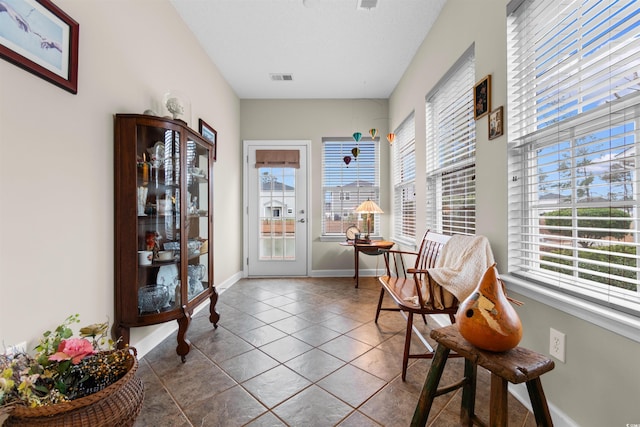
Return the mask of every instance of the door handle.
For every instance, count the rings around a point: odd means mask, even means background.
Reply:
[[[303,218],[301,219],[299,219],[298,222],[303,223],[305,223],[305,219]]]

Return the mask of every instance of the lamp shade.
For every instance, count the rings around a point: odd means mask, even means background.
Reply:
[[[360,213],[384,213],[382,209],[374,202],[369,199],[367,199],[367,200],[358,206],[355,210],[355,212]]]

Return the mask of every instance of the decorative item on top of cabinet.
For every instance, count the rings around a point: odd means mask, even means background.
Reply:
[[[187,124],[187,126],[191,125],[191,104],[188,96],[180,91],[173,89],[168,91],[163,96],[161,106],[163,111],[162,115],[175,120],[179,120]],[[169,116],[166,116],[168,112]]]
[[[209,299],[209,320],[216,329],[220,317],[216,310],[218,296],[213,282],[214,272],[214,261],[209,242],[213,242],[213,144],[179,120],[135,114],[116,114],[115,121],[115,317],[113,332],[114,339],[121,338],[120,347],[129,344],[131,327],[147,326],[174,320],[178,321],[177,352],[184,362],[191,346],[186,336],[194,309]]]

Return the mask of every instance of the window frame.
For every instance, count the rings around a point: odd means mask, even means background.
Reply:
[[[475,82],[475,48],[473,44],[460,58],[434,88],[425,98],[426,138],[426,204],[425,208],[427,228],[449,234],[475,234],[476,218],[476,193],[475,178],[476,156],[476,122],[474,118],[473,92],[471,88]],[[437,120],[441,115],[448,120],[444,121]],[[456,206],[448,211],[446,206]],[[450,215],[443,215],[446,210]],[[460,145],[461,140],[466,143]]]
[[[639,134],[640,114],[627,112],[640,108],[640,96],[629,95],[617,96],[615,72],[598,83],[601,94],[596,99],[590,66],[595,67],[595,57],[589,57],[595,50],[579,49],[592,43],[585,34],[604,34],[605,41],[597,46],[605,51],[609,50],[608,39],[615,40],[611,45],[625,43],[623,38],[609,37],[608,32],[594,31],[581,26],[575,37],[578,48],[568,51],[566,57],[556,63],[547,58],[547,62],[562,70],[563,61],[572,64],[572,70],[565,73],[580,84],[577,94],[566,89],[557,96],[558,103],[556,107],[541,102],[543,90],[553,91],[553,84],[544,85],[535,79],[550,73],[521,61],[514,54],[516,45],[529,46],[525,40],[516,38],[517,26],[527,18],[527,25],[532,25],[536,16],[526,16],[517,21],[516,14],[524,14],[529,0],[517,0],[507,6],[508,74],[508,92],[509,190],[509,273],[503,277],[513,290],[640,342],[640,286],[629,295],[638,302],[627,303],[615,297],[629,293],[611,284],[598,283],[598,279],[583,279],[587,267],[601,264],[609,270],[609,280],[613,280],[620,264],[603,261],[586,260],[579,254],[588,252],[605,253],[604,249],[586,250],[577,246],[587,226],[581,226],[580,209],[615,209],[628,205],[635,211],[630,220],[637,225],[629,230],[634,237],[635,259],[636,281],[639,273],[638,216],[639,207],[638,182],[639,161],[635,153],[635,179],[631,179],[633,198],[620,201],[615,199],[615,185],[611,183],[607,200],[600,201],[580,193],[578,184],[580,156],[577,140],[609,131],[609,149],[613,155],[620,147],[614,144],[614,126],[634,121],[634,129],[630,131],[634,151],[640,147]],[[570,268],[556,268],[573,272],[573,276],[564,273],[548,274],[540,266],[544,253],[553,253],[549,248],[536,250],[542,246],[543,231],[546,225],[536,213],[542,211],[540,177],[545,176],[539,148],[565,144],[569,176],[572,183],[569,200],[556,201],[559,209],[572,209],[571,226],[573,245]],[[539,9],[540,16],[573,16],[576,22],[588,21],[594,28],[598,25],[595,20],[609,16],[604,12],[592,18],[594,4],[579,2],[585,5],[582,11],[577,7],[564,13],[550,9],[557,4],[550,2],[548,9]],[[616,69],[614,62],[608,67],[609,56],[600,54],[605,68]],[[608,243],[610,249],[616,241],[612,236],[597,239]],[[562,47],[571,46],[574,40],[564,37]],[[554,30],[561,34],[565,27],[558,22]],[[528,70],[532,70],[527,80],[517,80]],[[602,101],[599,107],[596,102],[608,96],[612,99]],[[558,183],[558,200],[563,197]],[[618,252],[606,252],[610,259]],[[538,205],[538,211],[533,211],[530,204]],[[603,3],[596,6],[607,9],[609,5]],[[544,18],[540,26],[548,23],[550,19]],[[638,34],[637,24],[632,34]],[[617,26],[607,23],[607,27],[613,28]]]
[[[393,240],[400,244],[411,245],[416,245],[416,219],[417,209],[415,187],[416,189],[416,161],[415,138],[415,112],[411,112],[395,131],[396,137],[392,146],[393,160],[393,169],[392,180],[394,201],[393,206]]]
[[[345,230],[352,225],[357,225],[362,234],[366,234],[366,214],[354,214],[355,218],[350,220],[350,212],[369,198],[380,206],[380,153],[379,140],[368,137],[362,137],[358,143],[351,137],[322,137],[322,189],[321,193],[322,201],[321,230],[320,241],[339,241],[345,239]],[[381,224],[379,215],[372,214],[373,218],[371,238],[376,239],[381,238],[380,230]],[[347,165],[342,161],[343,157],[348,155],[354,158],[351,150],[357,146],[362,151],[357,155],[360,160],[369,158],[366,166],[364,161],[353,160]],[[327,218],[340,218],[333,221],[340,221],[341,227],[339,231],[327,231],[328,225]],[[342,204],[338,210],[333,206],[334,194],[338,194],[336,201],[349,203]],[[359,185],[366,180],[364,179],[373,175],[373,181],[370,186]],[[335,146],[340,145],[340,149],[337,153],[334,146],[330,153],[326,149],[331,145]],[[340,178],[333,175],[336,171],[340,173]],[[355,186],[344,186],[350,183],[355,183]],[[332,210],[327,211],[329,202]],[[373,149],[368,153],[368,148]],[[330,201],[326,201],[328,196]]]

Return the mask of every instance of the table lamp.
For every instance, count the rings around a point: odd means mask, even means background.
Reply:
[[[368,199],[358,206],[355,210],[356,213],[367,213],[367,233],[364,240],[369,241],[371,220],[371,213],[384,213],[380,207],[374,202]]]

